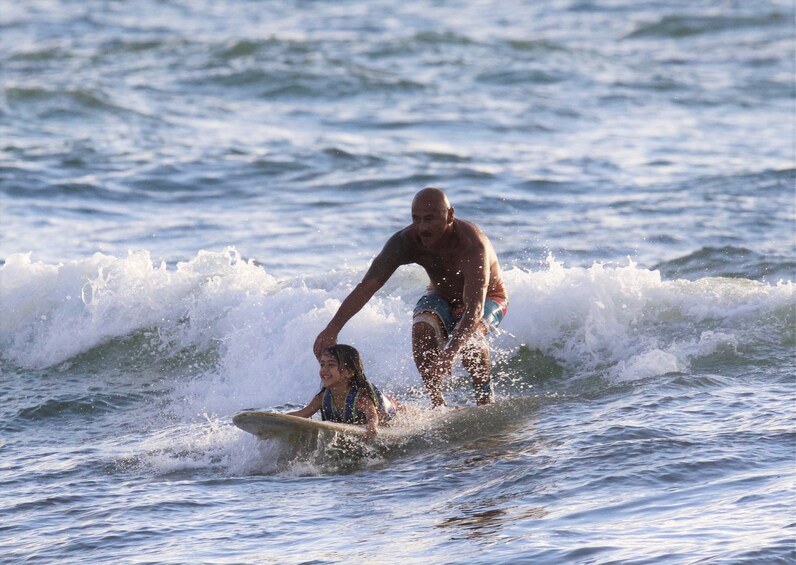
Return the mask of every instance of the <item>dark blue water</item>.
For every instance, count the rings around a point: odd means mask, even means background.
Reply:
[[[221,3],[33,0],[0,9],[0,512],[0,562],[334,563],[368,559],[389,563],[791,563],[796,561],[794,347],[796,343],[796,120],[794,5],[790,2],[679,1],[407,2],[230,1]],[[422,270],[404,267],[339,336],[362,351],[370,377],[414,409],[412,442],[369,446],[318,445],[310,450],[254,438],[231,426],[231,414],[248,407],[280,409],[306,402],[318,386],[311,343],[389,235],[407,223],[412,195],[427,184],[445,188],[458,216],[476,222],[491,237],[506,273],[512,305],[493,344],[498,405],[471,418],[429,413],[410,354],[411,309],[426,283]],[[471,402],[466,377],[458,366],[446,396],[455,403]]]

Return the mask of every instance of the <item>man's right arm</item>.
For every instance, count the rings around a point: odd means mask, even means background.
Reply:
[[[393,235],[373,262],[362,280],[343,301],[332,319],[321,333],[317,337],[313,346],[313,351],[318,358],[324,349],[336,343],[338,333],[352,317],[362,309],[372,297],[387,281],[403,260],[403,239],[400,232]]]

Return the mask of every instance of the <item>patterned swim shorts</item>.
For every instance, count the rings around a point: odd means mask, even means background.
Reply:
[[[433,291],[428,291],[418,301],[413,312],[414,323],[429,322],[429,315],[435,315],[442,324],[441,330],[445,332],[444,336],[437,336],[445,340],[450,335],[465,311],[464,305],[453,308],[447,300]],[[499,325],[506,313],[508,304],[507,299],[502,296],[487,296],[484,305],[484,311],[481,321],[487,333]],[[439,324],[431,324],[435,327]]]

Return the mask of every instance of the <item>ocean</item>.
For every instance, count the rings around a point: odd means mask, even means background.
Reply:
[[[563,0],[490,2],[451,0],[362,1],[280,0],[29,0],[3,3],[0,20],[0,563],[233,563],[326,564],[362,561],[409,564],[796,563],[796,56],[796,6],[786,0]],[[428,280],[419,266],[404,266],[339,335],[362,352],[368,377],[410,408],[412,441],[351,445],[334,441],[307,448],[255,437],[232,426],[231,416],[244,409],[288,410],[308,402],[320,383],[311,344],[391,234],[409,223],[412,196],[425,185],[445,189],[458,217],[476,222],[492,240],[504,270],[511,303],[500,329],[490,336],[497,404],[479,409],[432,411],[411,357],[411,313]],[[445,395],[452,405],[473,405],[468,377],[457,364]]]

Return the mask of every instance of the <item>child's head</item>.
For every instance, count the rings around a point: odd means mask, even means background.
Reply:
[[[366,380],[362,358],[357,349],[349,345],[341,344],[336,344],[325,349],[323,353],[331,356],[337,361],[338,369],[342,374],[347,369],[352,373],[349,379],[350,384],[366,384]]]

